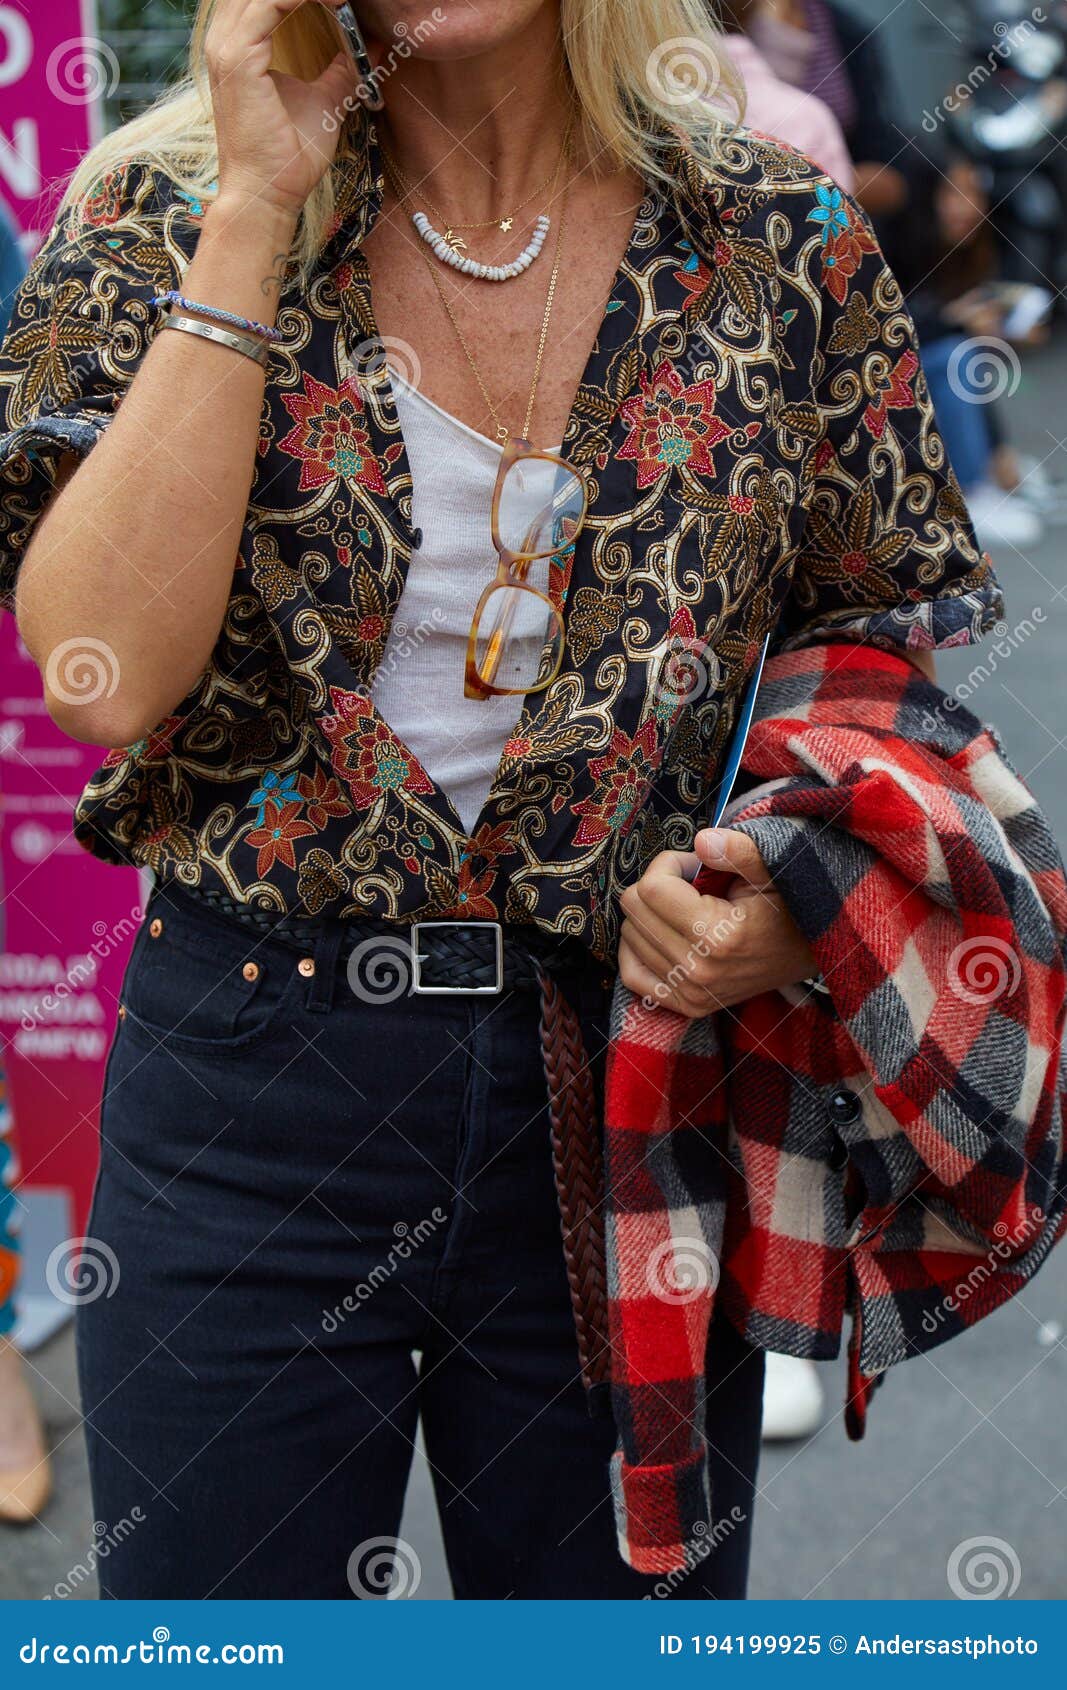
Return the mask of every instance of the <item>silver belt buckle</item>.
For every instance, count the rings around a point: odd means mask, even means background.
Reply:
[[[504,958],[502,925],[498,922],[470,922],[458,920],[438,920],[412,924],[412,985],[411,990],[414,995],[499,995],[503,989]],[[433,986],[422,984],[421,972],[423,959],[419,948],[421,931],[444,927],[454,928],[474,927],[493,930],[495,934],[496,981],[492,985],[474,987],[441,985]]]

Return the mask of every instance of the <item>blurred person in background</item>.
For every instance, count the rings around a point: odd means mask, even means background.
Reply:
[[[21,1357],[11,1338],[16,1319],[14,1302],[18,1267],[18,1246],[14,1228],[15,1202],[13,1187],[15,1160],[11,1139],[11,1119],[5,1075],[0,1067],[0,1521],[25,1524],[35,1519],[51,1493],[51,1476],[42,1427],[27,1381]],[[0,337],[5,332],[13,298],[26,270],[14,223],[0,200]]]
[[[846,192],[853,192],[855,171],[843,133],[835,115],[820,98],[783,82],[744,31],[751,0],[724,0],[717,9],[726,34],[726,45],[731,59],[743,81],[745,93],[744,126],[773,136],[791,145],[818,164]]]
[[[824,0],[731,0],[725,8],[733,28],[743,28],[779,80],[819,98],[830,108],[844,135],[854,165],[856,198],[872,218],[897,212],[906,198],[906,182],[894,162],[902,142],[894,121],[894,103],[889,70],[876,33],[844,6]]]
[[[997,250],[988,221],[988,196],[980,170],[963,157],[938,162],[909,146],[905,166],[909,183],[909,209],[881,226],[882,241],[916,324],[936,416],[983,545],[1029,547],[1040,540],[1044,527],[1037,504],[1046,486],[1041,478],[1023,473],[1018,454],[1007,440],[1001,400],[989,403],[980,383],[980,360],[1004,356],[984,344],[1004,336],[1007,313],[993,286],[997,277]]]

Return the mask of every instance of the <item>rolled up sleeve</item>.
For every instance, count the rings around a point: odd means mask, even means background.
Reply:
[[[57,225],[16,294],[7,334],[0,352],[0,607],[13,608],[19,568],[38,522],[55,490],[60,463],[69,455],[85,458],[108,427],[162,320],[152,298],[174,284],[178,271],[176,256],[158,232],[154,186],[143,173],[126,171],[97,211],[98,223],[88,226],[70,215]]]

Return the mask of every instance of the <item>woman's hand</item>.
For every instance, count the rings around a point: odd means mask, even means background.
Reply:
[[[724,829],[705,830],[695,839],[695,855],[668,851],[657,857],[641,880],[622,895],[624,919],[619,955],[621,979],[631,991],[692,1019],[804,980],[818,972],[811,950],[778,895],[756,846],[745,834]],[[730,876],[722,897],[698,893],[688,878],[701,864]]]
[[[971,290],[946,306],[942,312],[947,321],[974,336],[996,336],[1002,332],[1004,317],[1003,308],[980,288]]]
[[[263,201],[296,220],[312,191],[332,166],[343,124],[337,118],[360,84],[353,57],[344,49],[313,83],[272,71],[273,35],[279,25],[302,5],[320,4],[320,0],[220,0],[207,40],[207,61],[219,149],[219,198]],[[344,0],[321,0],[335,12]]]

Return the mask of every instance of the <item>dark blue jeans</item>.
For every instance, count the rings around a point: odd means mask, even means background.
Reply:
[[[987,478],[995,442],[992,434],[990,408],[979,401],[967,385],[967,366],[964,362],[962,382],[951,374],[954,354],[969,344],[963,333],[950,333],[923,343],[923,366],[938,423],[952,466],[964,491],[969,491]]]
[[[103,1594],[118,1598],[341,1598],[381,1592],[379,1542],[396,1538],[420,1418],[457,1598],[637,1598],[666,1591],[619,1560],[608,1488],[613,1423],[589,1415],[578,1367],[551,1162],[535,996],[367,998],[353,991],[328,936],[308,959],[171,890],[156,894],[130,966],[106,1083],[101,1168],[89,1232],[115,1253],[118,1286],[79,1309],[79,1359],[96,1517],[123,1539],[100,1565]],[[697,1546],[693,1569],[669,1591],[676,1598],[744,1595],[759,1437],[763,1357],[720,1323],[710,1344],[710,1433],[717,1547]],[[594,965],[568,986],[598,1070],[605,1044],[609,987]],[[399,1577],[411,1579],[412,1549],[400,1547]]]

